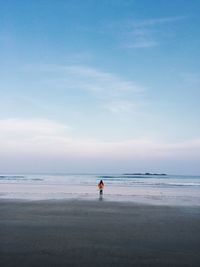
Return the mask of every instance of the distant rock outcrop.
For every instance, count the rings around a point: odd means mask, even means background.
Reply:
[[[165,176],[168,174],[162,173],[151,173],[148,172],[144,173],[125,173],[122,175],[138,175],[145,176],[143,175],[150,176],[156,176],[154,175],[161,176]]]

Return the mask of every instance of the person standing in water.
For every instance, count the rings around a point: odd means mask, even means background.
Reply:
[[[99,193],[101,195],[103,195],[103,191],[104,185],[103,180],[100,180],[99,185],[98,183]]]

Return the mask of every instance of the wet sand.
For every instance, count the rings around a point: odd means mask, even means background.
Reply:
[[[177,207],[155,206],[126,203],[119,203],[99,201],[41,201],[29,202],[0,200],[0,266],[5,267],[11,267],[77,266],[100,267],[115,266],[137,266],[141,267],[146,266],[196,266],[200,266],[200,207]]]

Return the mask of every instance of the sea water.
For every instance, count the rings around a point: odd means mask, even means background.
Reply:
[[[0,177],[0,199],[18,199],[35,200],[60,199],[99,200],[98,183],[102,178],[105,184],[103,198],[104,201],[124,201],[162,205],[194,205],[200,206],[200,176],[180,175],[131,175],[109,174],[36,174],[5,175],[3,173]]]

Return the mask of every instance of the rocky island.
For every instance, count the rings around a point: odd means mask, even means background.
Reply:
[[[156,176],[154,175],[160,176],[164,176],[168,175],[164,173],[159,174],[161,173],[151,173],[148,172],[144,173],[125,173],[122,175],[138,175],[145,176],[143,175],[152,176]]]

